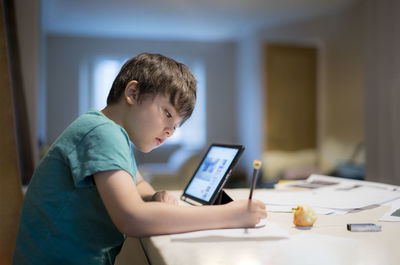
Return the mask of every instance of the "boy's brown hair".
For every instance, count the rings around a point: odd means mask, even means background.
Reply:
[[[169,96],[170,101],[182,119],[182,123],[190,117],[193,111],[196,99],[196,80],[187,66],[163,55],[159,54],[142,53],[127,61],[122,67],[119,73],[115,79],[107,99],[107,104],[110,105],[119,101],[128,83],[133,80],[139,82],[137,86],[139,90],[138,97],[138,102],[142,101],[144,96],[155,96],[159,94]]]

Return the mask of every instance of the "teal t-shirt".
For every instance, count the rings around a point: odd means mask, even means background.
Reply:
[[[112,170],[125,170],[134,178],[137,169],[127,133],[124,129],[98,111],[90,111],[81,116],[69,126],[51,147],[36,169],[29,185],[24,201],[13,261],[15,265],[28,264],[113,264],[116,256],[119,252],[125,237],[115,226],[106,210],[93,180],[93,174],[103,171]]]

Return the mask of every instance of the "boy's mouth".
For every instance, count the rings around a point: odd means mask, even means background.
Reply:
[[[161,143],[162,145],[165,140],[161,138],[156,137],[157,146],[161,145]]]

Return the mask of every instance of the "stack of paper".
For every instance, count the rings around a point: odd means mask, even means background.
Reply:
[[[272,211],[277,211],[290,212],[292,208],[296,208],[297,206],[306,204],[311,206],[318,214],[343,214],[355,210],[366,209],[389,203],[400,198],[400,187],[391,185],[362,181],[351,180],[339,178],[317,175],[313,175],[306,180],[290,182],[284,185],[288,187],[312,186],[312,188],[307,188],[300,190],[283,190],[263,191],[255,194],[254,198],[263,201],[267,206],[267,210]]]

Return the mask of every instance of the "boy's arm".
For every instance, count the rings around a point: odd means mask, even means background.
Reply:
[[[139,171],[137,171],[136,176],[136,186],[137,190],[144,201],[156,201],[169,203],[173,204],[177,204],[177,199],[166,191],[162,191],[156,192],[150,184],[144,180]]]
[[[150,201],[152,196],[155,194],[155,190],[153,188],[149,183],[145,181],[139,171],[137,171],[136,174],[135,179],[136,177],[136,186],[139,193],[142,198],[146,201]]]
[[[203,206],[199,207],[187,206],[181,206],[156,202],[144,202],[141,197],[131,177],[126,171],[120,170],[96,173],[94,176],[95,183],[106,208],[114,223],[121,232],[129,236],[135,237],[140,236],[173,233],[183,232],[208,229],[242,227],[251,227],[256,225],[261,219],[266,217],[265,204],[257,200],[236,201],[226,205],[216,206]]]

